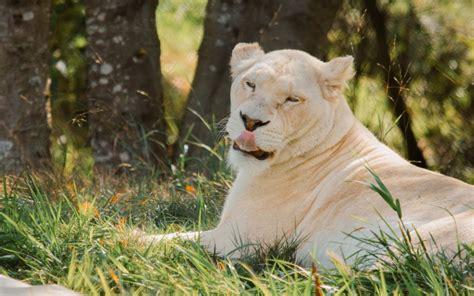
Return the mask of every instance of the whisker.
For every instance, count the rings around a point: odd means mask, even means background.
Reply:
[[[216,137],[216,141],[220,141],[221,140],[227,135],[226,127],[228,120],[229,122],[230,114],[229,114],[226,116],[218,122],[214,124],[214,126],[217,131]]]
[[[214,124],[214,127],[219,128],[226,125],[230,117],[230,114],[227,114],[226,116],[219,121]]]
[[[262,134],[266,134],[272,136],[281,137],[281,138],[283,137],[280,132],[269,130],[266,130],[262,131]]]
[[[280,140],[281,141],[284,137],[279,133],[262,132],[260,135],[264,137],[268,137],[272,139]]]

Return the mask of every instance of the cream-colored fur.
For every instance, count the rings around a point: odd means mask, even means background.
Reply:
[[[330,265],[327,251],[347,256],[361,249],[357,241],[346,235],[350,233],[370,237],[370,229],[386,228],[381,216],[397,230],[397,215],[367,184],[374,181],[368,172],[367,166],[377,173],[394,196],[400,200],[406,225],[417,228],[427,241],[432,234],[441,248],[455,248],[458,239],[468,243],[474,242],[474,187],[455,179],[414,166],[377,140],[353,115],[342,94],[345,83],[353,74],[352,57],[340,57],[325,63],[306,53],[295,50],[279,50],[265,54],[258,45],[241,43],[235,47],[231,61],[233,83],[231,89],[231,115],[227,125],[227,130],[231,139],[235,140],[245,128],[239,112],[253,118],[270,123],[254,130],[257,146],[262,150],[275,153],[269,159],[261,160],[231,148],[228,162],[237,170],[237,177],[227,197],[219,224],[215,229],[199,233],[178,233],[162,236],[146,236],[151,240],[178,237],[193,239],[199,238],[202,244],[224,255],[235,251],[237,236],[249,242],[271,242],[279,237],[297,235],[305,239],[297,253],[298,258],[307,266],[314,258],[326,266]]]

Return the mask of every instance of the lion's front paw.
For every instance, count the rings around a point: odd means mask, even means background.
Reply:
[[[179,238],[187,240],[194,240],[198,237],[198,233],[179,233],[161,234],[153,235],[147,234],[143,231],[139,229],[136,229],[131,232],[131,237],[140,242],[145,243],[156,243],[162,241],[168,241],[177,238]]]

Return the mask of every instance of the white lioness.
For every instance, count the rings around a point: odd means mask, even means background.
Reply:
[[[252,242],[270,243],[283,235],[289,237],[296,234],[304,239],[297,253],[297,258],[307,266],[315,259],[327,267],[331,264],[326,252],[331,251],[346,256],[360,249],[357,240],[347,235],[356,231],[362,235],[370,235],[370,229],[387,228],[382,217],[397,230],[397,214],[380,196],[366,185],[375,181],[366,168],[372,168],[380,177],[395,198],[400,200],[404,222],[411,227],[416,227],[422,238],[430,241],[431,234],[440,248],[454,249],[458,241],[470,243],[474,241],[474,187],[455,179],[413,166],[378,140],[353,115],[342,94],[345,84],[353,75],[353,58],[349,56],[336,58],[326,63],[299,50],[279,50],[265,54],[258,44],[241,43],[234,48],[230,64],[233,81],[231,89],[231,113],[227,126],[228,134],[233,141],[228,160],[237,171],[237,177],[227,197],[219,224],[215,229],[199,233],[178,233],[161,236],[147,236],[146,240],[180,237],[188,239],[199,239],[202,244],[223,255],[236,250],[236,237]]]

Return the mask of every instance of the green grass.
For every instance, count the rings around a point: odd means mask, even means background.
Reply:
[[[312,270],[301,268],[295,261],[295,251],[300,241],[293,238],[283,239],[274,245],[253,246],[250,252],[239,260],[218,257],[207,252],[196,243],[181,241],[173,241],[150,245],[139,243],[129,233],[138,227],[152,233],[158,233],[212,228],[216,224],[225,194],[229,187],[232,176],[228,174],[217,174],[207,178],[197,174],[186,176],[183,172],[176,171],[165,180],[122,180],[104,179],[96,185],[86,179],[58,180],[51,177],[26,176],[18,178],[4,178],[0,202],[0,273],[36,284],[57,283],[88,295],[144,295],[177,292],[184,294],[217,294],[310,295],[320,290],[329,295],[409,294],[414,295],[467,295],[473,292],[474,267],[472,246],[459,246],[464,250],[453,259],[442,253],[430,255],[422,248],[414,248],[402,219],[399,226],[405,235],[399,239],[395,230],[387,233],[378,232],[373,240],[361,239],[363,247],[372,250],[350,266],[334,258],[337,269],[323,270],[316,264]],[[377,179],[372,186],[389,202],[395,201],[383,188],[382,180]]]

